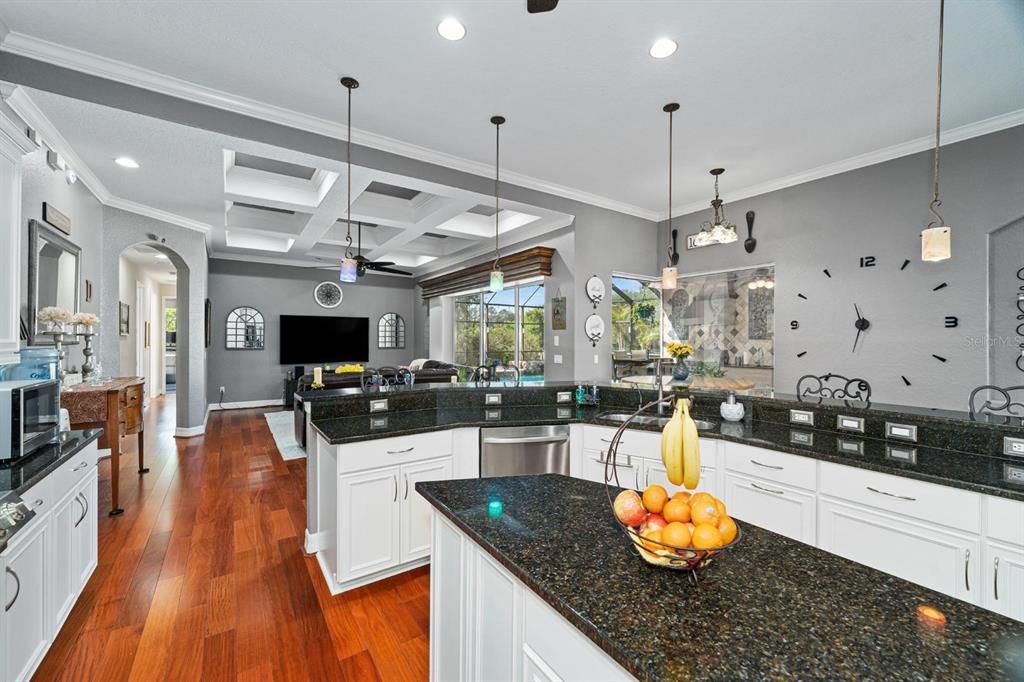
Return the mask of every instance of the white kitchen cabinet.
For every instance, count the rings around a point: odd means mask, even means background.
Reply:
[[[972,603],[981,604],[981,543],[976,535],[952,531],[947,528],[837,499],[822,497],[819,504],[820,511],[818,544],[820,548],[884,572]]]
[[[450,456],[438,459],[425,461],[402,466],[401,471],[403,490],[400,501],[401,513],[401,561],[406,562],[430,556],[431,540],[431,525],[432,507],[415,490],[416,483],[425,481],[448,480],[453,478],[453,461]]]
[[[76,525],[85,514],[84,504],[76,491],[71,491],[57,506],[50,517],[51,533],[51,547],[49,552],[54,558],[49,567],[49,608],[51,621],[55,630],[60,628],[73,606],[78,593],[79,582],[73,557],[73,550],[77,533]]]
[[[642,466],[643,459],[621,454],[616,456],[616,464],[617,480],[620,486],[626,488],[638,488],[640,484],[640,477],[639,473]],[[605,483],[606,464],[604,452],[585,449],[582,460],[582,478],[599,483]],[[614,485],[616,481],[614,477],[611,481]]]
[[[718,474],[717,459],[717,442],[709,439],[700,439],[699,443],[701,458],[701,474],[697,490],[706,491],[721,498],[721,486]],[[685,490],[685,487],[672,484],[667,477],[667,471],[661,459],[645,458],[643,462],[643,473],[640,478],[640,490],[645,489],[648,485],[659,484],[665,487],[670,495],[679,490]]]
[[[3,641],[0,647],[0,662],[4,680],[12,682],[28,679],[45,654],[51,639],[51,633],[46,607],[48,598],[46,581],[47,553],[50,527],[48,521],[32,525],[30,530],[22,530],[12,539],[3,556],[3,612],[0,616]]]
[[[339,570],[338,581],[344,582],[397,566],[400,560],[399,481],[400,468],[396,466],[382,468],[354,474],[345,474],[340,477],[338,494]]]
[[[21,126],[0,113],[0,243],[4,244],[0,251],[0,365],[19,362],[20,330],[20,307],[22,280],[21,258],[23,241],[21,237],[24,229],[21,218],[21,157],[35,148]]]
[[[1024,549],[989,539],[985,544],[983,552],[983,577],[982,581],[983,603],[985,607],[1019,621],[1024,621]]]
[[[742,521],[746,521],[779,534],[811,545],[815,545],[816,513],[816,496],[812,493],[776,482],[747,476],[727,469],[724,473],[723,500],[727,507],[729,515]]]
[[[73,539],[71,557],[74,569],[76,592],[80,593],[98,565],[98,472],[94,466],[88,475],[76,489],[75,496],[81,499],[85,511],[76,521],[73,527]]]
[[[469,623],[466,631],[469,637],[469,670],[473,671],[469,679],[482,682],[503,682],[520,678],[517,673],[520,665],[521,639],[521,615],[515,578],[482,550],[469,553],[470,569]]]

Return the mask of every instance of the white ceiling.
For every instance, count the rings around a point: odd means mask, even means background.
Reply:
[[[166,256],[156,249],[145,245],[138,245],[125,250],[121,255],[122,258],[134,264],[138,270],[160,284],[176,284],[176,266],[170,262]]]
[[[666,118],[661,106],[678,100],[675,174],[677,207],[704,204],[710,199],[709,167],[727,167],[722,183],[724,199],[826,166],[929,136],[934,117],[937,0],[754,0],[667,2],[656,0],[563,0],[553,13],[530,16],[521,1],[448,0],[444,1],[136,2],[127,1],[23,2],[0,0],[0,16],[10,30],[2,48],[108,73],[128,73],[123,67],[41,43],[42,39],[210,88],[272,107],[275,116],[308,122],[344,123],[344,94],[337,77],[352,74],[363,84],[356,93],[357,129],[409,144],[415,152],[445,154],[452,163],[493,163],[491,114],[503,113],[509,121],[503,132],[503,164],[511,173],[597,196],[640,214],[665,213]],[[1001,126],[1024,119],[1024,3],[1019,0],[948,0],[944,127],[951,130],[1000,116]],[[461,42],[448,42],[436,35],[435,24],[448,15],[460,17],[469,32]],[[654,61],[646,50],[661,35],[680,43],[675,56]]]
[[[206,231],[209,250],[214,257],[338,268],[346,243],[347,170],[342,162],[228,136],[20,86],[6,101],[42,137],[44,143],[62,155],[93,193],[109,204],[111,196],[157,211],[174,222]],[[493,250],[494,219],[472,212],[481,204],[493,202],[494,197],[356,166],[352,174],[353,251],[359,246],[356,221],[363,221],[362,253],[372,259],[393,261],[398,267],[419,277]],[[515,202],[503,201],[498,225],[505,247],[569,225],[573,216]],[[140,168],[128,169],[113,162],[119,156],[133,157]],[[368,191],[381,188],[393,194],[404,188],[409,199]],[[296,165],[313,171],[297,177]],[[373,182],[388,184],[390,188],[370,187]],[[240,155],[246,166],[234,164]]]

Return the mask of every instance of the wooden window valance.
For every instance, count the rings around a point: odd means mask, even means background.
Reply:
[[[423,299],[487,287],[494,260],[489,261],[420,282]],[[501,256],[499,262],[507,283],[534,277],[551,275],[551,260],[557,250],[547,247],[535,247],[517,253]]]

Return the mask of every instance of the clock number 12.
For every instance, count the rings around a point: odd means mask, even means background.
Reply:
[[[876,256],[864,256],[859,259],[859,264],[861,268],[872,267],[876,266]]]

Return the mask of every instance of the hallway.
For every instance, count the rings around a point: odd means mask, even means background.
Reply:
[[[174,396],[155,398],[146,411],[146,454],[151,473],[139,477],[135,472],[134,439],[124,438],[121,477],[122,517],[99,514],[99,566],[35,676],[36,680],[313,680],[425,680],[428,674],[429,574],[425,567],[333,598],[328,593],[315,558],[303,555],[305,460],[285,462],[280,458],[261,409],[212,412],[205,436],[174,440]],[[100,461],[100,510],[109,509],[110,458]]]

